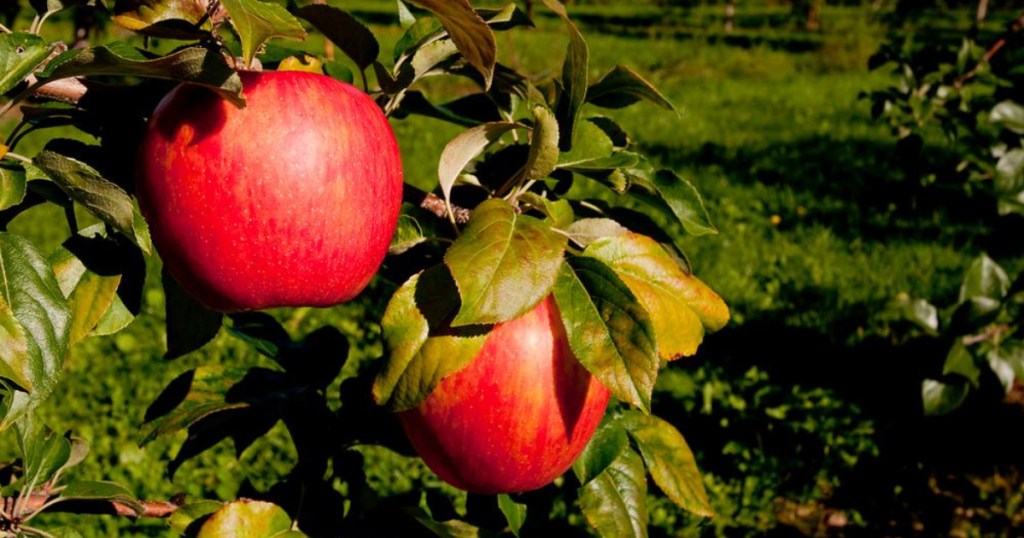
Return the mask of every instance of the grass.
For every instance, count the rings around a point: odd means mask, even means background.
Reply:
[[[643,150],[691,180],[703,193],[720,234],[690,241],[687,251],[697,274],[722,294],[733,310],[733,323],[709,339],[698,357],[672,365],[659,384],[654,411],[676,422],[696,452],[719,516],[710,523],[697,521],[658,500],[652,509],[655,535],[752,534],[769,531],[788,521],[787,502],[843,512],[852,524],[884,526],[890,517],[902,524],[921,511],[947,509],[925,495],[930,461],[943,455],[928,446],[949,423],[919,420],[919,381],[924,372],[936,376],[942,348],[923,340],[906,341],[907,329],[894,316],[889,305],[901,293],[949,302],[970,259],[988,247],[984,226],[948,206],[947,200],[909,185],[893,155],[893,141],[884,127],[872,122],[860,93],[888,84],[887,74],[866,72],[867,57],[881,43],[883,28],[862,10],[844,8],[826,10],[824,21],[839,26],[802,53],[786,49],[776,37],[794,33],[769,24],[779,12],[753,13],[765,22],[743,31],[769,37],[740,46],[715,34],[677,31],[714,14],[701,11],[645,36],[608,24],[605,33],[588,33],[591,80],[621,62],[646,75],[679,107],[678,116],[648,105],[607,113],[619,121]],[[83,477],[121,481],[143,498],[165,498],[177,492],[226,500],[250,489],[265,490],[296,462],[287,434],[280,426],[237,456],[226,442],[184,465],[171,480],[165,467],[183,437],[137,446],[144,411],[166,383],[189,368],[210,363],[261,364],[262,359],[223,332],[208,348],[174,362],[163,361],[163,301],[155,265],[150,269],[143,315],[122,335],[87,340],[69,357],[65,379],[43,413],[55,430],[69,429],[92,442],[92,454],[80,470]],[[339,327],[354,344],[350,367],[379,355],[378,308],[359,303],[322,311],[292,310],[275,313],[296,336],[328,323]],[[501,61],[543,77],[558,74],[566,39],[559,22],[545,17],[536,30],[500,35]],[[393,123],[403,152],[407,181],[432,189],[440,150],[460,128],[416,117]],[[404,493],[438,483],[416,460],[369,449],[366,453],[371,481],[379,490]],[[129,523],[105,517],[84,519],[53,515],[43,523],[76,522],[86,536],[170,535],[162,522]],[[52,249],[62,238],[58,212],[41,207],[16,220],[10,228]],[[580,9],[591,28],[616,17],[648,17],[650,9],[618,6]],[[432,82],[425,89],[432,98],[463,91],[464,87]],[[377,27],[385,52],[399,35],[394,28]],[[380,285],[367,295],[368,303],[379,303],[389,288]],[[379,3],[358,3],[365,13],[383,13]],[[13,446],[0,442],[0,461],[10,458]],[[939,158],[951,150],[937,143],[930,148]],[[37,137],[21,151],[31,154],[42,140]],[[983,436],[983,428],[961,430]],[[1007,254],[1001,261],[1021,265]]]

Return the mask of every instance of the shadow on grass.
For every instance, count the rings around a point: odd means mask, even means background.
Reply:
[[[996,214],[994,199],[980,189],[968,190],[962,177],[939,176],[933,184],[922,185],[921,162],[931,169],[954,169],[957,157],[950,148],[927,146],[910,157],[887,141],[825,137],[813,137],[790,142],[733,149],[711,143],[689,152],[667,145],[648,145],[645,150],[663,164],[675,168],[717,168],[735,185],[757,185],[793,195],[766,200],[768,207],[781,215],[781,228],[820,226],[828,228],[838,236],[850,240],[884,241],[901,240],[967,244],[996,256],[1024,253],[1024,235],[1019,233],[1020,219],[1013,217],[1001,217]]]
[[[865,520],[867,535],[948,535],[957,509],[973,502],[990,508],[995,501],[974,498],[982,493],[962,485],[951,494],[936,484],[952,477],[985,476],[1019,465],[1024,448],[1024,415],[1019,407],[1003,404],[995,380],[986,378],[961,409],[945,417],[923,417],[920,393],[922,379],[941,374],[941,360],[950,343],[925,337],[898,344],[876,337],[852,346],[838,344],[828,335],[763,319],[728,329],[705,342],[699,363],[673,365],[695,375],[699,368],[717,368],[733,384],[754,367],[768,373],[765,387],[773,387],[797,409],[785,419],[772,416],[770,408],[749,398],[746,410],[719,409],[707,414],[688,408],[684,400],[662,393],[656,394],[655,409],[658,415],[680,426],[697,454],[701,469],[723,479],[744,482],[743,503],[759,501],[750,489],[767,488],[767,500],[806,498],[813,489],[825,487],[823,502],[833,509],[857,511]],[[813,387],[827,388],[827,399],[802,401],[815,406],[832,399],[833,410],[799,409],[800,397]],[[877,457],[869,455],[869,448],[855,446],[851,424],[871,424],[868,440],[878,449]],[[840,451],[861,455],[855,464],[843,463]],[[737,456],[736,444],[758,452],[753,455]],[[834,481],[822,487],[821,478]],[[743,461],[755,466],[744,470]],[[849,419],[853,422],[827,423]]]

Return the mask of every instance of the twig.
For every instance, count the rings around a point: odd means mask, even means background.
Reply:
[[[444,199],[432,193],[426,192],[407,184],[403,188],[403,196],[404,200],[430,212],[439,218],[444,219],[448,219],[449,217],[447,204]],[[464,224],[468,222],[472,212],[468,209],[456,206],[451,206],[451,215],[457,224]]]
[[[9,515],[15,518],[23,518],[33,514],[45,508],[51,508],[50,512],[69,512],[79,514],[102,514],[133,518],[168,518],[180,507],[179,503],[164,501],[138,501],[143,509],[142,513],[137,513],[129,505],[111,500],[68,500],[55,503],[50,495],[40,494],[32,494],[24,498],[23,505],[17,513]]]
[[[988,65],[993,57],[998,54],[1013,36],[1024,31],[1024,16],[1021,16],[1010,23],[1004,35],[991,45],[982,58],[971,70],[958,77],[954,82],[954,87],[958,89],[962,89],[964,83],[973,78],[983,70],[984,66]]]

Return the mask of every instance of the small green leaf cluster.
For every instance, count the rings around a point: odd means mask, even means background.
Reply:
[[[899,297],[899,305],[904,317],[929,335],[952,341],[942,367],[941,377],[926,379],[922,385],[922,396],[925,414],[936,415],[949,413],[963,404],[971,390],[981,387],[984,375],[992,376],[1007,396],[1024,378],[1024,344],[1020,332],[1020,323],[1024,316],[1024,275],[1020,275],[1012,282],[1002,267],[983,253],[968,268],[961,285],[957,302],[941,310],[925,299],[903,296]]]

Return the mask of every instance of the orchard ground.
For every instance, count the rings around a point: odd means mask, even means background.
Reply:
[[[652,534],[670,536],[848,532],[861,526],[897,535],[996,532],[1022,517],[1021,437],[1022,411],[981,397],[948,418],[922,418],[920,380],[940,373],[945,345],[912,332],[892,308],[899,294],[951,304],[971,259],[986,251],[1014,275],[1024,267],[1020,238],[1008,232],[1022,223],[979,219],[982,209],[953,206],[954,195],[924,188],[902,172],[888,128],[870,120],[869,103],[860,94],[892,83],[886,70],[867,71],[868,58],[893,31],[885,12],[864,7],[826,8],[821,33],[796,31],[786,9],[738,9],[734,33],[721,32],[719,7],[669,10],[623,3],[574,9],[590,43],[592,79],[620,62],[646,75],[680,108],[679,118],[649,105],[613,114],[648,152],[693,181],[705,197],[720,235],[692,240],[687,251],[696,273],[723,296],[734,313],[729,327],[709,337],[697,357],[673,362],[656,389],[655,412],[675,422],[696,452],[717,516],[704,522],[651,497]],[[181,492],[198,497],[232,499],[252,488],[264,490],[291,470],[295,456],[282,426],[238,455],[228,442],[183,463],[170,480],[165,469],[183,438],[157,440],[141,449],[143,411],[173,377],[202,363],[260,364],[264,359],[224,331],[205,349],[173,362],[163,361],[163,302],[158,269],[150,269],[143,314],[127,332],[77,345],[67,364],[68,374],[44,410],[45,420],[58,431],[69,430],[91,442],[93,452],[78,472],[90,478],[118,480],[144,499],[164,499]],[[381,354],[378,320],[392,288],[381,280],[354,303],[328,310],[296,309],[273,313],[296,335],[330,323],[344,332],[352,345],[346,372]],[[407,180],[426,190],[434,188],[438,154],[460,128],[417,117],[393,122],[403,153]],[[538,29],[498,36],[502,61],[535,73],[557,73],[566,38],[562,26],[538,7]],[[437,490],[466,502],[415,459],[365,448],[371,482],[382,492],[418,497],[422,491]],[[57,210],[48,205],[19,217],[10,228],[54,248],[62,236]],[[130,522],[102,516],[80,531],[89,536],[124,534],[173,535],[161,521]],[[393,42],[400,35],[397,26],[387,26],[393,2],[352,2],[344,5]],[[923,17],[898,31],[947,31],[971,17],[966,12]],[[952,159],[952,147],[937,135],[926,146],[936,159]],[[426,86],[428,92],[459,92],[447,81]],[[44,513],[48,523],[78,520]],[[11,458],[13,447],[0,446],[0,461]],[[999,30],[998,13],[986,29]],[[338,406],[336,387],[328,392]]]

